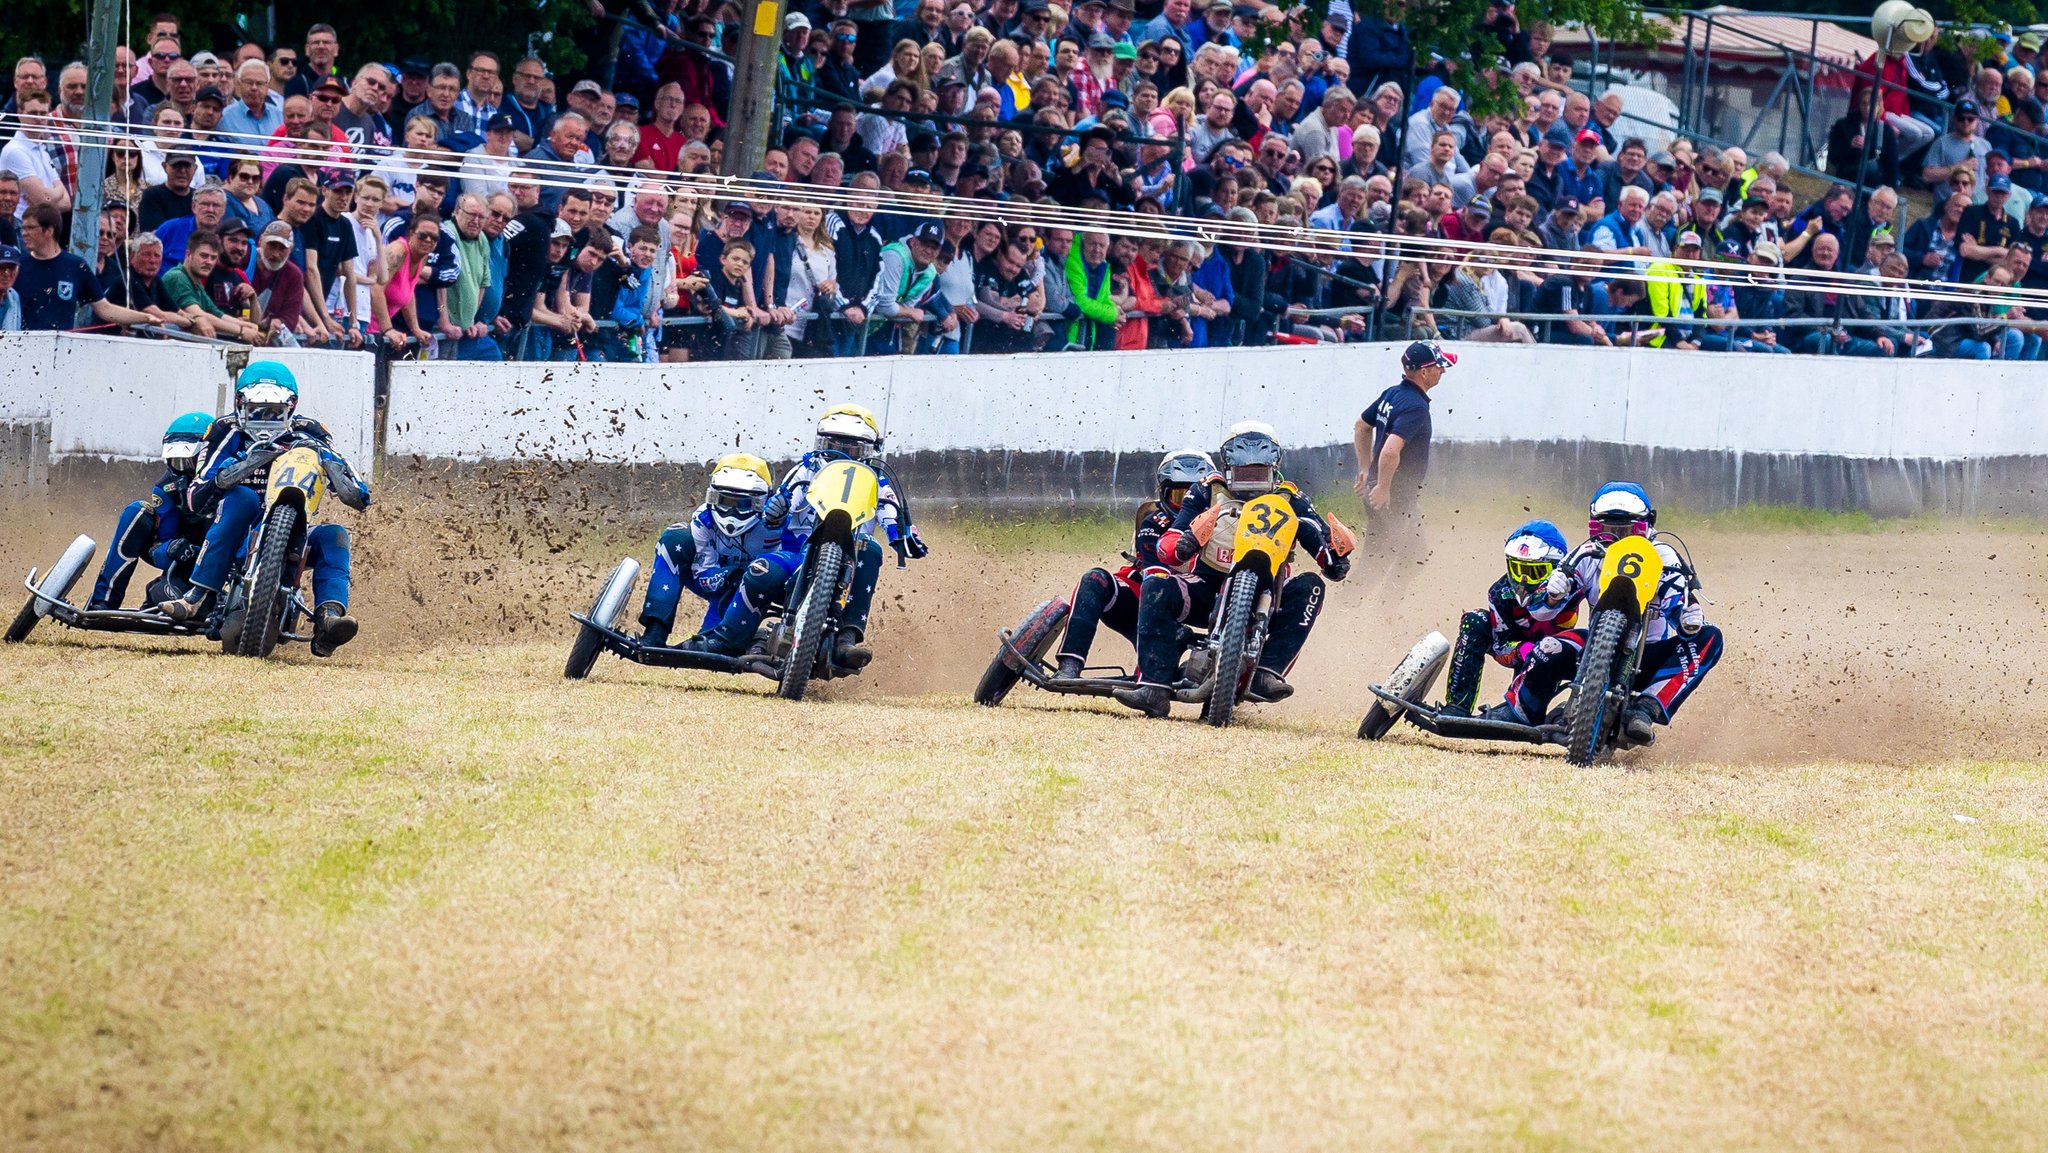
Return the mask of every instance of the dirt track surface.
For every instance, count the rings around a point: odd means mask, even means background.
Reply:
[[[1913,522],[1862,532],[1716,532],[1667,523],[1691,544],[1727,653],[1659,747],[1638,762],[1799,762],[1834,758],[1898,764],[1953,758],[2036,759],[2048,749],[2048,692],[2038,691],[2042,631],[2048,612],[2048,535],[2001,526]],[[385,487],[378,505],[360,517],[339,511],[356,533],[356,610],[365,630],[343,665],[377,655],[556,637],[567,643],[569,609],[586,607],[605,571],[628,551],[647,565],[656,520],[626,516],[574,482],[574,470],[540,464],[484,484],[417,475]],[[1067,594],[1080,572],[1111,557],[1064,548],[996,550],[937,523],[925,528],[935,555],[905,571],[885,566],[872,630],[879,658],[867,677],[831,688],[840,697],[968,693],[991,651],[994,635],[1045,596]],[[1348,733],[1368,702],[1365,684],[1384,675],[1415,640],[1433,628],[1453,636],[1458,613],[1477,605],[1501,569],[1496,545],[1519,510],[1462,513],[1444,508],[1431,521],[1427,561],[1392,572],[1363,565],[1337,586],[1294,675],[1296,698],[1253,713]],[[109,534],[119,494],[75,494],[0,513],[0,574],[49,563],[73,533]],[[1075,707],[1025,688],[1011,698],[1018,708]],[[1095,656],[1128,663],[1129,647],[1105,631]],[[1506,674],[1490,666],[1481,700],[1497,698]],[[1569,527],[1570,509],[1535,508]]]

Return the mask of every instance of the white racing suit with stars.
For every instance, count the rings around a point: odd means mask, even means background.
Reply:
[[[816,450],[806,454],[790,471],[767,500],[764,521],[780,531],[774,547],[755,556],[747,566],[716,627],[705,634],[705,639],[727,654],[740,655],[751,642],[760,621],[772,607],[784,604],[788,589],[801,567],[805,546],[819,523],[819,512],[808,503],[808,487],[821,469],[835,461],[854,459],[836,451]],[[882,546],[871,537],[856,545],[855,572],[841,624],[862,637],[882,563]],[[876,521],[892,545],[910,529],[898,491],[879,459],[860,462],[875,470],[880,486]]]
[[[674,625],[683,587],[708,602],[699,631],[711,629],[720,621],[740,587],[747,565],[776,543],[780,534],[759,518],[741,534],[729,535],[719,530],[706,503],[687,520],[667,527],[658,538],[640,622],[649,632],[645,639],[654,644],[665,643]]]
[[[1695,632],[1686,633],[1682,618],[1692,593],[1693,577],[1675,548],[1656,540],[1654,532],[1649,536],[1665,566],[1656,595],[1646,610],[1645,651],[1632,689],[1650,702],[1654,721],[1666,724],[1723,653],[1722,634],[1717,627],[1703,622]],[[1570,640],[1559,653],[1539,654],[1521,669],[1509,691],[1509,700],[1526,721],[1540,724],[1556,694],[1574,678],[1585,635],[1584,629],[1559,635]],[[1564,564],[1590,599],[1596,599],[1602,562],[1608,542],[1593,538],[1574,549]]]

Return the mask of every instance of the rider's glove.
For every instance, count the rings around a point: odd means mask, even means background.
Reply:
[[[1206,547],[1212,536],[1223,505],[1212,505],[1196,517],[1190,524],[1189,532],[1198,544]]]
[[[900,539],[904,550],[911,559],[922,559],[929,555],[929,546],[922,540],[920,535],[914,526],[902,529]]]
[[[275,444],[246,453],[238,460],[222,469],[213,479],[214,486],[223,490],[238,487],[256,472],[265,467],[283,453],[283,449]]]
[[[748,562],[742,561],[720,571],[713,580],[713,593],[723,593],[729,591],[738,585],[743,578]]]
[[[1345,555],[1332,555],[1321,567],[1328,578],[1335,581],[1341,581],[1348,575],[1351,565],[1349,557]]]
[[[1571,577],[1564,568],[1554,568],[1545,583],[1544,596],[1547,602],[1553,604],[1561,603],[1569,595],[1571,588]]]
[[[790,510],[790,500],[785,490],[779,488],[770,495],[763,504],[763,516],[765,523],[772,527],[778,527],[785,522]]]
[[[177,565],[191,560],[197,556],[202,548],[201,544],[185,539],[176,539],[165,546],[165,554],[171,565]]]
[[[1697,633],[1705,624],[1704,611],[1697,602],[1688,601],[1681,610],[1680,617],[1680,626],[1682,631],[1688,635]]]
[[[1545,636],[1535,643],[1535,649],[1538,654],[1548,657],[1560,655],[1565,649],[1564,643],[1556,636]]]

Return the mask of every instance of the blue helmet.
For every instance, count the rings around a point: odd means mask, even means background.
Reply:
[[[1589,534],[1596,539],[1610,542],[1626,536],[1647,536],[1656,519],[1655,511],[1646,492],[1641,486],[1631,482],[1610,482],[1597,489],[1589,505]]]
[[[235,392],[235,413],[238,424],[248,431],[281,431],[294,414],[299,395],[299,386],[293,373],[288,367],[276,361],[265,360],[250,362],[237,377]]]
[[[194,411],[180,415],[171,422],[163,436],[162,457],[167,466],[178,472],[191,472],[203,447],[203,441],[213,422],[213,418],[207,413]]]
[[[1557,566],[1565,560],[1568,550],[1567,543],[1560,529],[1550,521],[1538,519],[1526,523],[1509,534],[1504,546],[1508,578],[1516,600],[1525,605],[1541,592]]]

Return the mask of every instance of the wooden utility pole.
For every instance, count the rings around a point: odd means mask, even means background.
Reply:
[[[120,0],[94,0],[91,18],[86,63],[88,68],[87,133],[105,132],[111,118],[115,94],[115,60],[120,31]],[[74,207],[69,250],[96,269],[103,183],[108,153],[103,136],[83,135],[78,140],[78,183],[73,200]]]
[[[779,0],[751,0],[739,44],[732,46],[736,66],[722,171],[724,175],[748,176],[761,167],[768,145],[773,118],[783,15]]]

